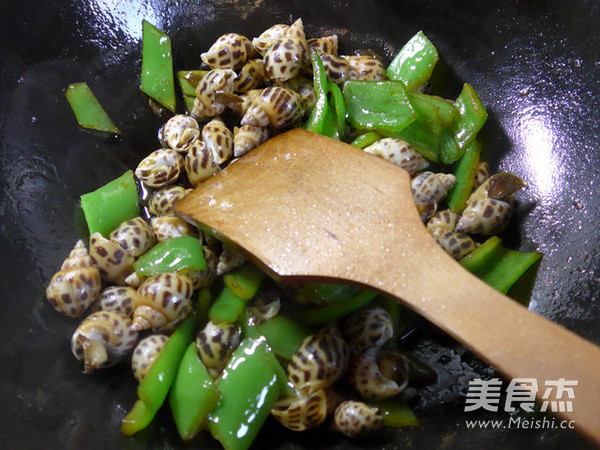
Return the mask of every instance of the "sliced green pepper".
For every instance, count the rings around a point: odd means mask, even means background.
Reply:
[[[439,58],[438,51],[421,30],[408,41],[394,58],[387,69],[387,73],[388,79],[403,82],[408,90],[411,91],[421,86],[428,81]]]
[[[224,285],[234,294],[244,300],[250,300],[256,293],[260,287],[265,277],[265,273],[252,264],[246,261],[243,265],[224,275]]]
[[[191,314],[173,333],[143,379],[138,386],[138,399],[131,410],[122,421],[122,433],[129,436],[143,429],[150,424],[156,413],[162,405],[175,378],[182,358],[192,338],[195,322],[195,314]]]
[[[464,84],[463,88],[456,100],[454,104],[458,107],[459,114],[453,125],[454,135],[459,148],[466,149],[473,141],[479,131],[485,123],[487,118],[487,113],[477,93],[470,84]]]
[[[249,448],[269,414],[274,404],[281,395],[281,382],[274,367],[275,357],[264,338],[257,339],[244,339],[239,347],[235,350],[229,363],[216,385],[222,396],[216,407],[209,415],[209,432],[228,450],[239,450]]]
[[[342,92],[338,85],[330,81],[328,84],[329,99],[328,106],[331,112],[331,115],[334,121],[335,131],[335,136],[339,141],[345,136],[346,130],[346,115],[347,111]]]
[[[181,361],[179,368],[169,395],[169,403],[176,426],[182,439],[186,441],[191,440],[207,423],[208,415],[216,406],[220,397],[212,378],[198,356],[196,342],[191,342],[188,347]]]
[[[164,106],[172,112],[175,112],[175,102],[176,104],[171,46],[171,42],[169,37],[149,22],[143,19],[141,86],[141,91]]]
[[[435,125],[435,128],[439,128],[450,127],[453,123],[458,114],[458,109],[452,102],[441,97],[437,96],[414,92],[410,92],[408,96],[417,114]]]
[[[466,149],[464,154],[458,161],[454,170],[454,174],[456,178],[456,182],[450,190],[446,200],[449,208],[457,214],[461,214],[465,207],[473,189],[474,184],[480,158],[480,154],[482,146],[480,142],[476,140]]]
[[[298,312],[296,317],[305,324],[314,326],[323,325],[337,320],[367,305],[377,296],[376,292],[365,290],[350,298],[323,306],[305,309]]]
[[[106,237],[122,222],[133,218],[139,215],[139,208],[138,201],[137,186],[133,177],[133,172],[129,170],[119,177],[94,191],[81,196],[81,204],[88,227],[90,235],[97,232]]]
[[[134,269],[137,274],[144,276],[152,276],[161,273],[177,271],[185,269],[200,270],[206,270],[206,264],[203,253],[202,244],[200,240],[195,237],[189,236],[184,236],[173,238],[160,242],[140,257],[134,264]]]
[[[497,236],[492,236],[479,247],[459,261],[461,265],[488,284],[503,293],[506,293],[511,286],[537,261],[543,256],[538,252],[521,252],[508,249],[501,244],[501,240]]]
[[[311,334],[311,330],[302,324],[287,316],[282,315],[278,315],[257,326],[261,335],[265,336],[269,345],[271,346],[276,355],[284,358],[290,360],[298,348],[305,337]]]
[[[304,127],[306,129],[323,135],[323,131],[326,121],[326,117],[330,112],[327,102],[327,93],[328,83],[324,66],[320,57],[314,49],[310,49],[310,54],[311,62],[313,73],[313,85],[316,97],[316,103]]]
[[[246,304],[246,301],[235,294],[228,288],[225,286],[211,307],[208,314],[211,321],[216,322],[223,322],[232,323],[237,321]]]
[[[432,127],[430,122],[421,117],[417,117],[415,120],[403,129],[399,131],[377,130],[380,134],[386,137],[390,137],[402,139],[410,143],[413,148],[426,159],[433,162],[440,162],[440,129]]]
[[[410,407],[403,400],[394,398],[377,401],[370,401],[369,405],[379,408],[383,421],[384,426],[397,428],[416,427],[420,427],[420,422]]]
[[[178,71],[176,75],[181,91],[184,96],[188,96],[195,97],[196,91],[197,86],[204,76],[209,71],[201,70],[186,70],[182,71]]]
[[[87,83],[83,82],[70,84],[66,90],[65,95],[73,111],[80,126],[92,129],[116,134],[120,134],[120,130],[115,125],[92,92]]]
[[[355,140],[350,143],[351,146],[361,149],[363,149],[371,145],[382,138],[382,136],[375,132],[369,132],[359,135]]]
[[[344,83],[343,94],[347,109],[347,121],[357,129],[365,129],[399,131],[403,129],[417,118],[417,114],[409,100],[405,86],[402,82],[386,81],[375,82],[371,81],[348,81]]]
[[[312,304],[323,305],[345,300],[357,294],[361,291],[361,288],[353,285],[347,284],[321,283],[307,283],[300,288],[296,294],[297,302],[304,304]]]

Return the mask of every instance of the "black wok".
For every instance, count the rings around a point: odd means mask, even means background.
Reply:
[[[153,116],[139,90],[141,20],[145,17],[172,36],[176,69],[196,68],[200,55],[221,33],[233,31],[253,37],[272,24],[302,17],[310,37],[328,31],[338,32],[344,52],[369,47],[388,59],[420,28],[438,47],[442,59],[432,82],[435,92],[454,98],[463,82],[470,82],[479,92],[490,114],[484,133],[485,151],[495,170],[511,171],[528,181],[529,189],[520,196],[516,223],[503,237],[508,244],[523,250],[538,249],[545,254],[534,281],[530,309],[600,344],[599,172],[600,38],[596,27],[600,19],[600,3],[588,1],[369,1],[169,1],[151,0],[134,2],[22,0],[0,4],[0,45],[2,72],[0,80],[1,174],[0,215],[2,305],[0,335],[0,448],[99,449],[182,448],[167,413],[162,413],[151,428],[131,439],[120,436],[120,420],[135,401],[135,385],[123,366],[86,376],[68,348],[70,336],[76,324],[53,311],[44,300],[44,287],[78,237],[85,236],[85,228],[77,198],[136,165],[143,156],[157,148],[156,130],[167,118]],[[257,441],[256,448],[538,448],[588,448],[592,446],[571,430],[466,429],[466,419],[507,419],[508,413],[463,412],[468,382],[476,377],[491,378],[494,371],[437,331],[417,331],[412,345],[437,371],[438,383],[422,389],[416,401],[422,428],[397,431],[388,429],[375,439],[354,442],[318,431],[297,435],[269,422]],[[123,132],[117,139],[79,129],[62,93],[67,83],[86,80]],[[205,436],[197,444],[217,448],[216,443]]]

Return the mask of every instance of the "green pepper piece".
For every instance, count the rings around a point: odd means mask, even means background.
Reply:
[[[403,400],[396,398],[390,398],[390,399],[375,401],[370,401],[369,405],[379,408],[383,421],[384,426],[397,428],[416,427],[420,427],[420,422],[410,407]]]
[[[195,237],[189,236],[183,236],[181,237],[173,238],[160,242],[140,257],[134,264],[134,269],[137,274],[143,276],[151,276],[162,273],[177,271],[184,269],[201,270],[206,270],[206,264],[203,253],[201,241]]]
[[[411,91],[418,88],[428,81],[439,58],[438,51],[421,30],[408,41],[394,58],[387,69],[387,73],[388,79],[403,82],[408,90]]]
[[[543,256],[538,252],[521,252],[508,249],[501,244],[501,240],[497,236],[492,236],[479,247],[459,261],[461,265],[488,284],[502,293],[506,293],[511,286],[537,261]]]
[[[265,277],[265,273],[252,264],[246,261],[243,265],[224,275],[224,285],[234,294],[244,300],[250,300],[256,293],[260,287]]]
[[[131,410],[122,421],[122,433],[128,436],[132,435],[148,426],[163,403],[174,380],[182,358],[192,338],[195,322],[195,314],[191,314],[188,318],[183,321],[173,333],[143,379],[138,386],[138,399]]]
[[[335,128],[335,136],[339,141],[345,136],[346,130],[346,115],[347,111],[342,92],[338,85],[330,81],[328,83],[328,91],[330,95],[328,105],[330,109]]]
[[[307,325],[317,326],[326,324],[338,320],[370,303],[377,295],[376,292],[365,290],[350,298],[323,306],[300,310],[297,314],[297,318]]]
[[[355,140],[350,143],[351,146],[361,149],[363,149],[371,145],[382,138],[382,136],[375,132],[369,132],[359,135]]]
[[[186,107],[188,114],[193,110],[195,99],[197,97],[193,96],[189,96],[185,95],[186,96],[183,96],[184,103]]]
[[[347,119],[350,124],[358,129],[401,131],[418,117],[409,99],[405,86],[402,82],[386,81],[375,82],[371,81],[348,81],[344,83],[343,94],[347,107]]]
[[[328,125],[331,126],[331,118],[329,118],[329,124],[327,116],[331,114],[327,100],[327,75],[320,56],[314,49],[310,49],[310,60],[313,71],[313,85],[317,99],[315,106],[311,112],[304,126],[305,129],[321,134],[325,134],[324,131],[331,133],[331,130],[326,129]]]
[[[278,315],[257,326],[261,335],[265,336],[269,344],[277,356],[290,360],[300,345],[302,341],[306,336],[310,335],[312,331],[304,325],[287,316],[282,315]]]
[[[140,90],[172,112],[175,112],[175,105],[176,101],[171,46],[171,42],[169,37],[149,22],[143,19],[142,54],[141,85]]]
[[[300,288],[296,294],[298,302],[304,304],[318,304],[323,305],[345,300],[349,297],[356,295],[362,290],[358,287],[353,285],[347,284],[321,283],[306,283]]]
[[[115,125],[92,92],[87,83],[83,82],[70,84],[67,88],[65,94],[66,98],[70,105],[76,117],[78,124],[82,127],[116,134],[120,134],[120,130]]]
[[[81,196],[81,206],[84,213],[90,235],[97,232],[101,233],[104,237],[108,237],[109,233],[124,221],[131,219],[139,215],[139,210],[137,188],[133,175],[133,171],[129,170],[119,177],[94,191]]]
[[[437,96],[414,92],[409,92],[408,96],[417,114],[432,123],[441,128],[450,127],[453,123],[458,114],[458,109],[452,102],[441,97]]]
[[[410,143],[413,148],[426,159],[433,162],[440,162],[440,131],[439,127],[432,127],[432,124],[422,117],[417,117],[415,120],[403,129],[399,131],[377,130],[382,136],[402,139]]]
[[[465,150],[473,141],[479,131],[485,123],[487,118],[487,113],[477,93],[470,84],[464,84],[463,88],[455,102],[458,109],[459,113],[453,125],[453,129],[458,147]]]
[[[450,190],[447,197],[446,201],[450,209],[457,214],[461,214],[466,207],[467,201],[472,192],[480,158],[480,154],[482,146],[480,142],[476,140],[466,149],[464,154],[458,161],[454,170],[454,174],[456,178],[456,182]]]
[[[204,76],[209,71],[201,70],[185,70],[183,71],[179,71],[176,73],[178,82],[182,93],[184,96],[188,96],[195,97],[196,91],[197,86]]]
[[[209,310],[209,319],[214,322],[223,322],[232,323],[236,321],[242,312],[246,303],[246,301],[235,294],[228,288],[225,286]]]
[[[216,406],[220,397],[212,378],[198,356],[196,342],[191,342],[188,347],[182,359],[172,387],[169,394],[169,403],[177,429],[182,439],[186,441],[191,440],[207,423],[208,415]]]
[[[220,400],[216,407],[209,415],[209,432],[228,450],[239,450],[249,448],[263,424],[268,417],[275,401],[281,396],[281,381],[278,377],[274,364],[276,359],[273,353],[269,348],[265,339],[262,337],[257,339],[244,339],[240,345],[233,353],[231,360],[217,383],[217,387],[222,395]]]

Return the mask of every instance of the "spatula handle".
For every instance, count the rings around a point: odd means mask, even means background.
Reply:
[[[596,442],[600,444],[600,348],[562,327],[529,310],[491,288],[448,258],[432,258],[432,264],[420,281],[415,279],[408,285],[398,286],[397,278],[391,277],[382,287],[393,285],[389,292],[399,296],[422,315],[471,349],[509,379],[522,378],[537,379],[537,399],[551,411],[552,401],[563,403],[571,402],[572,411],[558,411],[558,415],[569,421],[574,420],[574,427]],[[567,393],[552,387],[552,381],[563,380],[577,382],[576,386],[572,386],[574,398],[568,398]]]

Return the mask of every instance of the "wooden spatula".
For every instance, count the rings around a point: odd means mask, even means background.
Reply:
[[[491,288],[469,273],[443,251],[430,236],[420,219],[412,199],[408,173],[392,164],[342,143],[301,129],[296,129],[277,136],[228,166],[225,170],[201,184],[176,206],[177,213],[214,231],[240,248],[279,277],[307,277],[329,281],[342,280],[358,283],[393,295],[475,352],[508,378],[535,378],[538,384],[537,397],[541,402],[554,401],[572,404],[572,410],[558,413],[594,440],[600,441],[600,348],[525,308]],[[555,389],[547,393],[546,381],[561,380],[576,381],[573,399]]]

